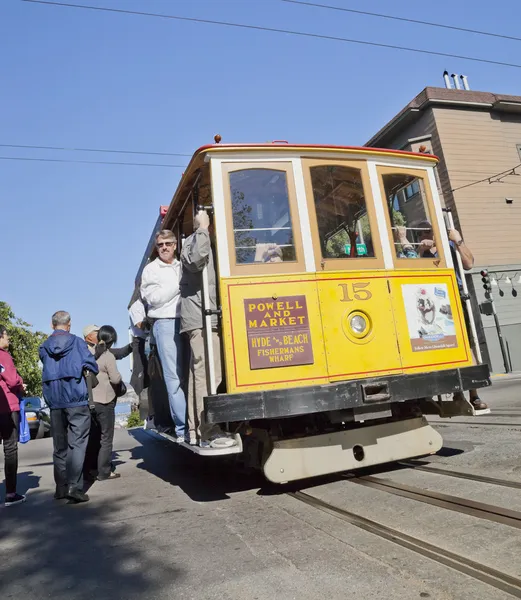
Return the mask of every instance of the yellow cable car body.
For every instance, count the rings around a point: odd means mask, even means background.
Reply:
[[[225,387],[204,400],[206,418],[239,435],[247,463],[263,468],[269,480],[279,483],[433,453],[441,448],[442,438],[427,422],[423,414],[435,412],[443,416],[474,413],[471,406],[460,397],[454,401],[451,394],[490,385],[488,366],[474,362],[436,182],[435,156],[364,148],[277,144],[209,145],[195,152],[160,228],[172,228],[181,239],[193,231],[193,216],[201,205],[213,214]],[[436,251],[426,252],[422,235],[430,228]]]

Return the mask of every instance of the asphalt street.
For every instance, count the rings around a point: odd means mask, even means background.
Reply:
[[[90,489],[91,502],[81,506],[53,500],[52,440],[36,440],[20,447],[19,491],[28,494],[25,505],[0,509],[0,598],[53,598],[57,600],[154,599],[280,599],[351,598],[489,600],[513,598],[507,593],[297,501],[286,489],[267,484],[259,475],[245,475],[226,462],[200,458],[185,450],[158,440],[142,430],[117,430],[115,440],[120,479],[96,484]],[[517,577],[521,577],[521,530],[360,486],[341,475],[297,485],[312,495]],[[497,378],[492,388],[481,393],[494,412],[484,417],[462,417],[448,421],[432,420],[444,438],[443,451],[427,460],[438,467],[521,482],[520,448],[521,422],[521,378]],[[521,490],[390,466],[375,476],[521,511]]]

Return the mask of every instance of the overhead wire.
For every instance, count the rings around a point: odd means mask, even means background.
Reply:
[[[143,167],[155,167],[178,168],[186,168],[186,165],[159,164],[153,163],[133,163],[125,162],[103,161],[74,160],[64,159],[58,159],[35,157],[18,157],[0,156],[0,160],[22,161],[43,162],[66,163],[91,164],[108,165],[134,166]]]
[[[74,8],[95,11],[151,17],[215,25],[276,33],[355,44],[383,48],[443,57],[496,65],[514,68],[521,68],[521,64],[511,63],[461,55],[388,44],[315,33],[239,23],[181,16],[113,8],[51,1],[52,0],[20,0],[23,2],[44,5]]]
[[[169,156],[188,157],[192,156],[191,154],[160,152],[139,151],[110,149],[80,148],[75,148],[52,146],[26,145],[16,144],[8,144],[0,143],[0,147],[22,149],[39,149],[59,151],[78,152],[105,153],[130,154],[139,155],[164,156]]]
[[[501,182],[504,177],[511,175],[521,175],[516,173],[516,169],[521,168],[521,163],[514,167],[501,172],[490,176],[480,180],[474,181],[470,183],[452,189],[451,192],[453,192],[473,186],[482,183],[487,182],[490,184],[494,183]]]
[[[433,22],[386,14],[378,13],[343,7],[299,0],[280,0],[283,2],[300,5],[320,8],[369,16],[417,24],[475,34],[517,41],[521,41],[521,38],[519,37],[473,29]]]

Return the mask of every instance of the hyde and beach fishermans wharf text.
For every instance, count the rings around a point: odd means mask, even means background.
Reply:
[[[280,297],[276,299],[268,298],[245,299],[244,303],[250,363],[250,369],[256,369],[313,364],[313,355],[306,299],[305,295]]]

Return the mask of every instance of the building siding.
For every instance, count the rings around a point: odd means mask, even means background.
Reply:
[[[443,155],[450,188],[443,191],[447,204],[456,205],[459,225],[469,247],[474,254],[476,266],[490,266],[521,263],[521,176],[506,177],[503,183],[491,183],[485,182],[451,192],[450,189],[458,188],[514,167],[521,162],[516,147],[521,139],[521,116],[493,113],[488,110],[473,110],[448,107],[435,107],[433,112],[437,130],[443,146]],[[506,197],[513,198],[513,204],[506,204]]]
[[[432,109],[428,108],[420,114],[419,119],[402,131],[388,146],[389,148],[418,152],[421,146],[426,146],[428,151],[437,156],[440,160],[436,170],[436,179],[442,204],[454,210],[454,206],[451,205],[450,182],[444,160],[443,150],[436,125],[435,117]],[[418,138],[421,138],[418,141],[410,142]]]
[[[479,314],[478,304],[485,300],[480,270],[486,268],[498,280],[505,296],[499,297],[499,287],[493,287],[495,303],[504,339],[508,347],[513,370],[521,370],[521,170],[516,171],[520,174],[503,178],[503,183],[490,183],[486,181],[467,187],[462,187],[516,167],[521,163],[521,114],[496,111],[493,105],[500,100],[519,103],[521,98],[500,96],[488,93],[426,88],[399,115],[405,114],[408,107],[416,112],[404,121],[398,120],[387,125],[371,140],[370,145],[379,146],[378,139],[386,147],[417,151],[422,144],[441,159],[437,169],[437,181],[443,203],[452,210],[456,226],[462,233],[475,258],[475,267],[467,279],[472,296],[473,310],[483,356],[495,373],[505,370],[493,317]],[[512,295],[512,285],[503,283],[508,276],[520,294],[516,297]],[[481,106],[449,104],[453,102],[481,103]],[[512,198],[512,204],[507,204],[505,198]]]
[[[492,271],[493,267],[489,268],[490,277],[498,279],[504,277],[499,283],[499,287],[495,286],[492,287],[492,293],[501,326],[507,326],[521,323],[521,283],[519,283],[521,272],[521,264],[505,266],[496,272]],[[472,275],[476,297],[479,303],[485,301],[483,284],[480,273],[473,273]],[[482,315],[482,322],[485,329],[495,327],[493,316]],[[514,281],[513,285],[505,283],[506,277]],[[517,290],[518,296],[514,297],[511,292],[513,288]],[[503,298],[499,294],[500,288],[505,292]]]

